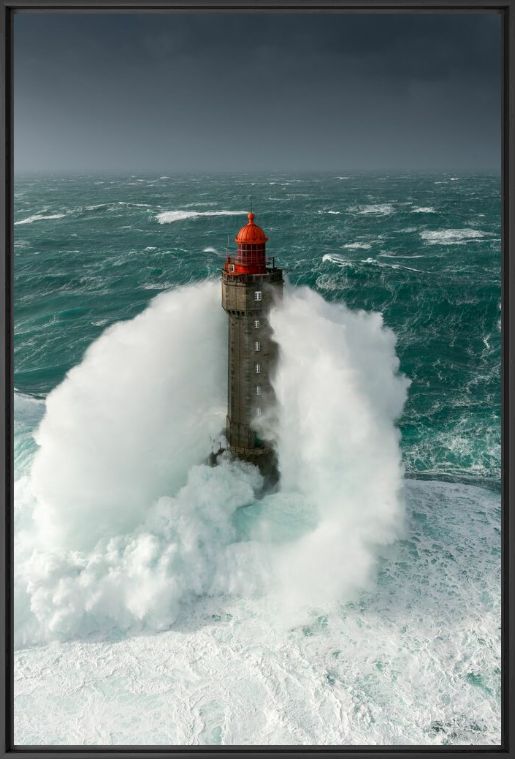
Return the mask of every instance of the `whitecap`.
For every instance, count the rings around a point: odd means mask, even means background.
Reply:
[[[151,206],[150,204],[142,203],[127,202],[123,201],[118,201],[116,205],[120,205],[130,207],[139,207],[150,208]]]
[[[194,211],[177,210],[173,211],[167,211],[159,213],[155,218],[161,224],[171,223],[184,220],[202,217],[231,216],[243,216],[247,213],[244,211],[231,211],[227,210],[213,211],[202,211],[204,212]]]
[[[392,204],[385,203],[381,204],[368,204],[355,206],[350,208],[349,211],[357,213],[361,215],[366,215],[371,214],[384,216],[394,214],[394,208]]]
[[[463,229],[426,230],[420,232],[420,237],[429,244],[445,244],[449,245],[458,244],[462,244],[469,241],[478,240],[485,237],[487,233],[474,229],[467,228]]]
[[[355,250],[361,249],[366,250],[370,249],[373,246],[369,243],[361,242],[356,242],[352,243],[348,243],[343,245],[342,247],[346,249]]]
[[[41,214],[35,214],[24,219],[19,221],[15,222],[15,226],[16,225],[30,224],[36,221],[45,220],[51,220],[63,218],[67,215],[63,213],[59,213],[57,214],[51,214],[47,215]]]
[[[377,255],[380,257],[394,258],[409,259],[423,258],[426,256],[421,255],[421,254],[409,255],[399,255],[392,253],[386,252],[382,252]]]
[[[195,202],[189,203],[184,205],[184,208],[188,208],[202,206],[213,206],[217,204],[215,201],[204,201],[200,202]]]
[[[142,285],[142,290],[159,291],[166,290],[172,288],[173,284],[169,282],[159,283],[147,283]]]
[[[403,269],[420,273],[424,273],[424,271],[416,268],[394,263],[390,264],[383,262],[378,261],[370,257],[362,260],[361,263],[372,265],[375,265],[382,268]]]
[[[411,213],[436,213],[435,209],[432,207],[416,207],[411,210]]]
[[[329,262],[337,264],[341,266],[351,266],[352,262],[346,260],[344,257],[337,254],[324,254],[322,258],[322,262]]]

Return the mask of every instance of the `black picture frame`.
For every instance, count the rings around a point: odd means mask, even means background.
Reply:
[[[447,756],[480,754],[487,759],[498,756],[515,757],[515,460],[515,416],[512,410],[515,399],[515,21],[515,7],[510,0],[331,0],[167,0],[0,0],[1,137],[0,168],[2,179],[0,183],[0,404],[3,412],[0,440],[0,485],[4,512],[0,521],[1,563],[4,581],[0,583],[0,666],[5,686],[0,689],[1,752],[6,756],[15,754],[31,759],[41,756],[81,759],[85,755],[103,758],[118,756],[128,759],[157,759],[168,755],[178,759],[194,756],[199,759],[217,756],[242,756],[254,759],[264,756],[285,759],[313,753],[322,759],[372,759],[379,754],[387,758],[405,755],[427,759],[440,759]],[[500,747],[478,746],[456,746],[441,748],[430,746],[365,747],[353,746],[226,746],[222,747],[110,746],[63,746],[55,747],[15,746],[13,736],[13,600],[12,596],[13,542],[12,528],[13,478],[13,139],[13,15],[24,11],[159,12],[225,12],[400,13],[460,12],[481,11],[500,14],[502,18],[502,126],[502,344],[503,348],[502,375],[503,414],[502,419],[502,704],[502,743]]]

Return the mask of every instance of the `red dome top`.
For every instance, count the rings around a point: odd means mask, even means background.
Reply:
[[[235,238],[236,243],[241,244],[264,244],[268,239],[263,230],[254,223],[255,214],[249,211],[248,216],[249,221],[246,225],[242,227]]]

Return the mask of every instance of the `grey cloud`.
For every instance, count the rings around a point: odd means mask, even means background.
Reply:
[[[15,90],[16,170],[165,170],[202,171],[288,168],[298,170],[345,168],[474,168],[499,167],[500,99],[500,18],[495,13],[383,14],[19,14],[15,18]]]

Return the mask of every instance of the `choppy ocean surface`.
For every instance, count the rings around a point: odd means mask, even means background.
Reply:
[[[500,179],[482,174],[348,175],[334,176],[63,177],[17,178],[15,192],[15,353],[16,583],[15,740],[21,744],[499,744],[500,738]],[[268,251],[287,272],[291,295],[275,325],[284,360],[277,387],[286,420],[279,448],[284,461],[284,493],[256,501],[254,474],[224,466],[209,472],[202,465],[205,440],[224,424],[225,325],[216,282],[228,243],[245,220],[251,195],[256,220],[270,236]],[[305,571],[296,545],[306,545],[306,603],[284,618],[272,589],[277,583],[296,596],[286,565]],[[308,542],[325,529],[338,537],[336,544]],[[321,371],[304,368],[310,355]],[[137,469],[150,459],[160,465]],[[67,526],[55,534],[56,519]]]

